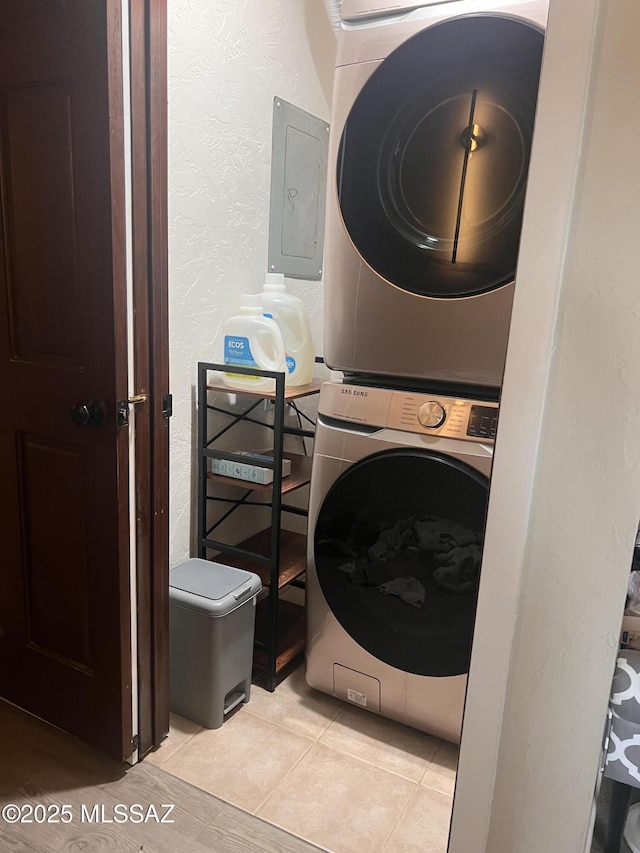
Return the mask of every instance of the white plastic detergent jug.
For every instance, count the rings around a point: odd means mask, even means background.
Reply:
[[[283,274],[267,272],[261,297],[264,316],[273,319],[279,326],[284,342],[287,370],[285,384],[289,386],[298,386],[308,384],[313,378],[315,358],[315,352],[308,319],[302,300],[286,291]]]
[[[224,326],[224,363],[228,365],[236,365],[248,368],[254,367],[259,369],[287,373],[283,337],[277,324],[273,319],[263,316],[260,295],[246,295],[241,298],[239,313],[227,320]],[[224,373],[225,384],[240,390],[273,392],[275,388],[275,380],[270,378],[232,373]]]

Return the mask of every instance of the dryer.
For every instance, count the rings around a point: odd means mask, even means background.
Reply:
[[[320,392],[310,492],[307,566],[307,640],[306,677],[310,686],[354,704],[454,742],[459,740],[475,616],[483,536],[498,409],[497,403],[345,383],[325,383]]]
[[[548,5],[546,0],[463,0],[435,3],[375,0],[344,0],[336,63],[330,140],[326,227],[324,357],[329,367],[351,374],[398,377],[457,386],[459,391],[500,387],[504,367]]]

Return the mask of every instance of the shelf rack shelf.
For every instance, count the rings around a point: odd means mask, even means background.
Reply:
[[[284,451],[284,435],[313,438],[315,422],[296,407],[298,427],[285,424],[285,410],[297,400],[320,393],[321,381],[315,381],[305,386],[285,387],[285,374],[233,366],[234,373],[270,378],[276,383],[273,392],[232,388],[224,383],[222,375],[228,368],[223,364],[200,362],[198,366],[198,432],[199,460],[198,483],[198,556],[257,573],[262,578],[263,592],[257,606],[254,669],[257,680],[264,680],[267,689],[274,691],[279,672],[304,650],[305,616],[303,607],[280,598],[281,590],[290,585],[301,586],[306,563],[306,536],[282,528],[282,513],[306,516],[306,508],[284,504],[282,497],[310,483],[312,457]],[[252,462],[252,456],[217,448],[216,443],[239,423],[258,425],[273,430],[272,462],[260,461],[260,466],[273,469],[273,482],[265,485],[214,473],[209,470],[209,460],[214,457],[235,462]],[[222,523],[242,506],[270,507],[270,525],[235,545],[225,541],[216,532]],[[273,424],[258,419],[259,407],[265,399],[273,401]],[[215,431],[209,431],[209,415],[212,411],[223,416],[227,422]],[[222,506],[223,512],[211,525],[208,521],[208,507],[212,502]],[[216,400],[219,394],[234,395],[240,406],[226,406]],[[282,459],[291,460],[291,472],[286,477],[282,476]]]

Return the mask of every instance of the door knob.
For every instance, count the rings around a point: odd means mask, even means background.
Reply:
[[[104,426],[107,420],[107,414],[106,407],[103,401],[95,397],[89,404],[78,403],[73,406],[71,410],[71,420],[78,426],[82,427],[90,425],[97,426]]]

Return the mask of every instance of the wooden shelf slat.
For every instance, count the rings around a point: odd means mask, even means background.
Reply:
[[[252,391],[248,389],[235,389],[225,384],[223,380],[218,381],[220,382],[207,383],[207,390],[235,394],[244,394],[255,397],[261,397],[267,399],[275,399],[276,395],[275,392],[257,391]],[[298,386],[285,386],[285,391],[284,396],[285,400],[297,399],[306,396],[317,393],[325,380],[314,380],[309,384]]]
[[[282,588],[296,578],[303,574],[306,568],[306,535],[282,529],[280,533],[280,567],[278,588]],[[264,587],[269,587],[271,583],[269,567],[255,561],[250,558],[234,556],[221,556],[225,564],[258,574],[261,578]],[[270,552],[270,542],[271,532],[268,528],[243,541],[236,546],[262,555],[268,556]]]
[[[278,617],[276,659],[276,672],[280,671],[297,656],[304,651],[305,645],[306,620],[304,607],[282,599],[278,603]],[[264,599],[258,603],[256,610],[256,640],[266,643],[268,628],[268,600]],[[254,651],[254,665],[264,669],[267,665],[267,657],[266,650],[258,646]]]

